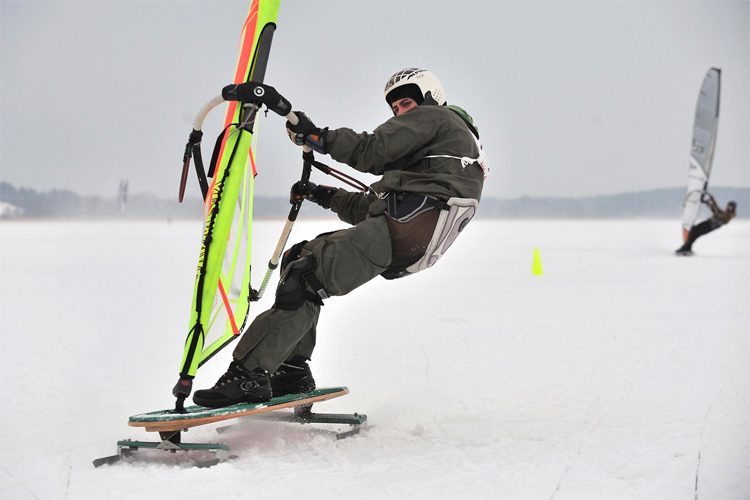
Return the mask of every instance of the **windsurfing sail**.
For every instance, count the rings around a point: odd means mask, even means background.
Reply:
[[[119,185],[118,192],[118,200],[121,213],[125,211],[127,207],[128,197],[128,187],[129,183],[128,179],[122,179]]]
[[[253,292],[250,283],[253,198],[255,167],[255,142],[259,116],[257,107],[245,106],[235,101],[229,101],[223,132],[214,154],[209,173],[213,179],[205,194],[205,222],[192,303],[189,330],[180,369],[180,380],[173,391],[179,402],[190,393],[191,381],[199,367],[243,332],[248,315],[250,299]],[[239,56],[233,84],[241,84],[249,81],[260,82],[264,79],[279,7],[279,0],[253,0],[242,31]],[[220,97],[205,106],[199,115],[201,123],[206,113],[223,101]],[[194,132],[200,131],[200,126],[194,127]]]
[[[715,149],[719,114],[720,89],[721,69],[711,68],[705,75],[699,94],[694,121],[692,142],[689,166],[687,189],[684,204],[682,224],[683,234],[683,240],[687,241],[688,235],[696,220],[700,209],[702,196],[706,193]]]

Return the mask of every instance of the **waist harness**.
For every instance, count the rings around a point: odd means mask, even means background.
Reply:
[[[476,212],[478,201],[474,199],[462,198],[450,198],[447,202],[431,196],[392,192],[386,198],[388,207],[386,211],[388,226],[392,241],[393,262],[389,268],[380,275],[387,279],[394,279],[404,277],[431,267],[436,263],[453,243],[458,235],[466,226]]]

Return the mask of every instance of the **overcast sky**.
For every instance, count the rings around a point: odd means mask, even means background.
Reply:
[[[750,2],[548,1],[544,2],[282,1],[266,79],[318,125],[370,131],[391,116],[381,93],[386,80],[403,67],[423,67],[437,74],[451,103],[465,108],[474,118],[492,165],[483,196],[587,196],[685,185],[695,105],[704,74],[712,66],[722,69],[721,117],[711,185],[718,186],[750,186]],[[0,1],[0,180],[36,190],[70,189],[82,194],[115,196],[120,179],[129,179],[131,192],[151,192],[163,197],[177,197],[182,154],[196,111],[233,79],[239,36],[251,0],[229,2],[99,1],[14,2]],[[256,194],[283,197],[300,174],[300,151],[286,138],[282,118],[271,115],[261,124]],[[223,107],[214,111],[205,125],[204,155],[209,157],[225,111]],[[198,197],[198,182],[191,176],[187,194]],[[314,182],[336,182],[320,173],[312,174]]]

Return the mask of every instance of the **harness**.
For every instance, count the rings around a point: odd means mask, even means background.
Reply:
[[[404,277],[432,267],[442,256],[453,243],[458,235],[475,215],[479,202],[474,199],[451,197],[447,202],[431,196],[402,192],[390,192],[385,198],[387,202],[386,216],[392,241],[392,262],[388,269],[380,275],[387,279],[394,279]]]
[[[449,158],[459,160],[463,169],[468,166],[475,163],[479,165],[482,169],[484,174],[484,178],[486,181],[489,171],[489,160],[479,139],[472,133],[472,137],[477,145],[479,152],[479,156],[476,158],[467,157],[465,156],[461,157],[449,155],[428,155],[423,158]]]
[[[468,224],[475,214],[478,207],[478,199],[451,197],[446,202],[433,196],[402,192],[389,192],[382,196],[387,202],[386,212],[393,250],[393,261],[390,267],[380,275],[387,279],[392,279],[404,277],[431,267],[437,262],[453,243],[458,235]],[[463,169],[473,164],[477,164],[482,168],[485,180],[489,172],[489,160],[472,126],[464,119],[479,151],[478,157],[443,155],[427,155],[422,158],[448,158],[460,161]]]

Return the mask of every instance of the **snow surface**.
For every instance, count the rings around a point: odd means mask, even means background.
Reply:
[[[695,258],[676,257],[672,252],[680,243],[679,220],[579,221],[504,221],[476,220],[434,269],[395,283],[377,279],[349,295],[327,301],[319,326],[319,345],[311,365],[319,386],[348,385],[352,394],[318,405],[317,411],[367,413],[371,428],[361,435],[337,441],[330,431],[338,427],[254,422],[218,435],[213,425],[189,430],[185,442],[225,442],[240,459],[207,469],[192,468],[186,456],[144,449],[141,461],[94,468],[91,460],[115,453],[117,439],[153,439],[155,435],[126,425],[128,415],[170,407],[187,328],[201,222],[0,222],[1,264],[1,373],[1,499],[304,498],[711,499],[749,498],[750,221],[738,220],[697,242]],[[255,222],[255,282],[259,281],[282,226],[282,221]],[[211,386],[228,365],[231,349],[227,349],[199,372],[196,388]],[[341,223],[301,218],[292,233],[292,241],[308,239]],[[539,248],[545,275],[531,275],[533,248]],[[274,294],[268,293],[254,311],[270,307]]]

